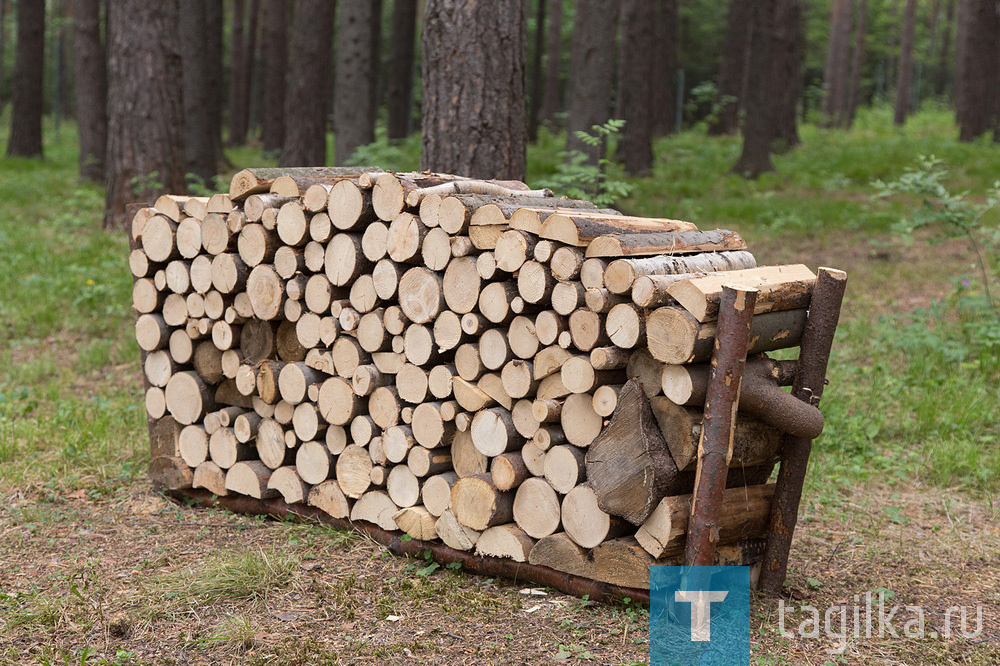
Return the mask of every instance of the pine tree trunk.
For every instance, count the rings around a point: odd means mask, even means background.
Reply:
[[[898,127],[903,125],[912,108],[912,92],[914,63],[913,58],[916,16],[916,0],[907,0],[905,8],[897,78],[896,97],[894,111],[894,122]]]
[[[621,27],[621,67],[622,75],[619,82],[619,98],[626,123],[620,146],[626,171],[631,175],[647,176],[652,169],[653,87],[656,67],[651,54],[657,50],[655,27],[656,21],[656,8],[647,0],[622,0]]]
[[[394,0],[393,7],[392,30],[386,92],[388,112],[387,133],[390,140],[406,139],[411,130],[414,59],[417,5],[416,0]]]
[[[576,131],[592,132],[592,126],[605,123],[609,118],[612,88],[616,73],[614,64],[619,0],[580,0],[576,6],[576,14],[574,22],[568,93],[567,151],[579,151],[587,155],[590,163],[596,164],[603,155],[605,146],[589,146],[574,135]]]
[[[233,7],[231,33],[230,62],[230,69],[228,93],[228,129],[227,146],[240,145],[243,141],[240,137],[245,138],[245,130],[241,130],[240,124],[241,112],[238,107],[243,96],[241,88],[244,80],[243,70],[247,65],[247,55],[245,29],[246,0],[233,0]]]
[[[335,141],[335,164],[345,164],[357,148],[374,141],[374,130],[377,113],[376,105],[378,62],[374,58],[372,43],[377,42],[381,20],[381,0],[369,0],[365,2],[349,2],[341,4],[338,19],[336,53],[336,78],[334,95]]]
[[[956,0],[947,0],[945,7],[945,15],[942,29],[936,80],[935,85],[935,93],[939,96],[944,96],[948,87],[952,39],[952,35],[954,28],[955,10]]]
[[[42,142],[43,82],[45,15],[45,3],[34,0],[21,0],[17,5],[17,36],[14,77],[11,129],[7,152],[8,156],[31,157],[40,157],[43,151]]]
[[[546,6],[547,0],[536,0],[536,17],[534,35],[531,75],[531,87],[528,136],[529,142],[534,142],[537,138],[537,130],[541,121],[540,116],[543,82],[542,63],[544,52],[546,16]]]
[[[845,128],[851,128],[855,119],[860,93],[860,87],[861,71],[864,65],[865,55],[865,45],[867,25],[867,0],[860,0],[857,17],[854,49],[852,55],[851,74],[848,92],[846,114],[843,124]]]
[[[107,72],[104,47],[101,41],[101,23],[100,0],[75,0],[73,8],[74,22],[74,38],[73,42],[77,97],[76,110],[80,146],[79,171],[81,178],[101,182],[104,178],[104,167],[107,143]]]
[[[263,148],[267,152],[275,152],[280,150],[284,139],[285,123],[284,114],[285,92],[285,79],[287,71],[287,16],[285,0],[265,0],[263,8],[262,53],[261,119]]]
[[[286,120],[285,139],[279,162],[280,166],[320,166],[326,163],[326,118],[328,107],[328,85],[332,63],[332,40],[334,25],[335,2],[328,0],[300,0],[296,5],[292,33],[295,37],[290,57],[285,113]]]
[[[563,4],[562,0],[546,0],[550,3],[547,12],[548,25],[545,51],[546,55],[544,95],[540,112],[540,118],[542,122],[551,123],[562,109],[562,97],[561,93],[562,79],[562,34]]]
[[[985,133],[996,128],[1000,103],[997,99],[997,92],[1000,88],[1000,68],[997,61],[997,55],[1000,50],[1000,20],[994,0],[966,0],[965,15],[964,40],[960,70],[961,103],[959,107],[960,141],[971,141]]]
[[[824,79],[826,91],[823,101],[822,110],[828,124],[832,126],[840,125],[844,120],[846,108],[848,65],[849,44],[851,31],[851,18],[852,0],[834,0],[830,25],[830,32],[825,66]]]
[[[108,96],[109,130],[105,227],[122,229],[127,223],[125,212],[127,203],[150,201],[163,192],[181,193],[185,192],[182,103],[176,87],[182,79],[181,62],[175,38],[179,22],[177,1],[169,0],[152,3],[145,0],[119,0],[110,6],[108,26]]]
[[[655,18],[654,25],[656,44],[653,51],[655,55],[652,98],[653,122],[653,136],[661,136],[672,133],[675,129],[676,109],[676,74],[678,59],[677,37],[678,33],[678,0],[657,0],[655,7]]]
[[[423,136],[421,168],[465,175],[478,178],[524,179],[526,168],[524,86],[524,2],[514,1],[499,3],[471,3],[460,0],[428,0],[425,13],[423,67]]]
[[[717,103],[720,109],[714,122],[709,123],[708,134],[712,136],[734,135],[740,130],[740,112],[746,105],[744,94],[748,77],[751,55],[752,37],[754,33],[753,21],[757,13],[752,3],[741,0],[730,0],[719,78]]]
[[[208,92],[208,111],[212,149],[217,172],[228,165],[223,151],[222,142],[222,116],[224,103],[223,31],[223,4],[214,0],[206,3],[205,7],[206,25],[206,41],[202,48],[205,52]]]
[[[0,114],[2,114],[6,103],[6,60],[5,56],[6,42],[6,12],[7,4],[6,0],[0,0]]]
[[[204,187],[212,187],[217,165],[212,134],[212,123],[210,118],[208,53],[203,47],[209,40],[205,5],[213,0],[179,0],[180,17],[179,28],[180,49],[182,62],[182,90],[184,121],[184,147],[186,171],[198,179]]]
[[[777,152],[786,152],[800,144],[798,129],[798,102],[803,91],[802,68],[805,46],[804,42],[803,5],[802,0],[778,0],[775,22],[775,41],[772,47],[774,53],[771,91],[778,91],[773,100],[774,136],[772,147]]]

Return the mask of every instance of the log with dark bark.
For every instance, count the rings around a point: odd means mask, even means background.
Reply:
[[[421,168],[436,171],[460,173],[476,178],[523,179],[526,168],[524,88],[524,3],[469,3],[456,0],[429,0],[426,7],[423,37],[423,131]],[[460,93],[462,104],[455,104]]]
[[[760,582],[761,589],[767,594],[776,595],[780,593],[786,576],[788,558],[811,449],[811,438],[787,437],[784,442],[782,456],[771,513],[768,536]],[[820,268],[799,359],[799,365],[792,391],[792,396],[817,407],[825,386],[827,365],[839,317],[847,277],[845,272],[827,268]]]
[[[285,105],[285,136],[279,163],[284,166],[322,165],[326,163],[326,119],[328,111],[328,86],[332,64],[332,41],[334,25],[335,2],[331,0],[301,0],[296,3],[292,32],[297,37],[290,56]]]
[[[699,450],[697,472],[685,547],[685,566],[709,566],[714,563],[716,547],[719,539],[723,493],[733,449],[733,437],[738,404],[757,292],[751,288],[725,286],[723,290],[718,332],[712,363],[712,374],[707,393]]]
[[[74,35],[73,39],[76,87],[76,111],[80,145],[79,166],[81,178],[103,182],[107,144],[108,121],[107,116],[107,71],[105,51],[101,38],[100,0],[75,0],[73,5]]]
[[[17,3],[17,36],[10,135],[6,155],[13,157],[41,157],[42,151],[43,73],[45,42],[45,2],[22,1]]]

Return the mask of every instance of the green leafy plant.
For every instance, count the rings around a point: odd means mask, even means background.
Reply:
[[[607,207],[626,197],[632,192],[633,186],[628,182],[607,177],[607,168],[612,162],[605,157],[600,158],[597,164],[593,164],[587,154],[579,150],[573,150],[560,153],[563,160],[556,166],[556,172],[548,182],[542,183],[558,194],[578,199],[589,199],[598,206]],[[575,136],[588,146],[601,148],[602,156],[606,151],[606,147],[621,131],[625,124],[624,120],[612,119],[603,124],[592,126],[591,132],[579,131],[575,132]]]
[[[902,219],[896,226],[896,230],[908,236],[918,229],[933,226],[939,231],[938,238],[965,237],[978,258],[979,268],[986,298],[990,306],[996,310],[997,305],[991,294],[991,262],[995,261],[996,245],[1000,238],[1000,227],[986,223],[988,214],[1000,205],[1000,180],[995,181],[981,201],[971,197],[969,191],[953,192],[944,184],[950,172],[942,160],[932,155],[920,155],[916,167],[907,168],[898,179],[888,182],[877,180],[873,184],[878,191],[877,196],[882,198],[902,194],[914,195],[922,198],[922,205],[913,215]]]

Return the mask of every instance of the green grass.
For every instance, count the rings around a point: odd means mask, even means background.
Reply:
[[[230,553],[221,553],[192,567],[160,577],[154,581],[153,588],[169,599],[186,603],[199,602],[212,603],[229,599],[243,599],[256,600],[266,598],[268,594],[287,585],[298,563],[293,557],[282,554],[268,554],[261,550]]]
[[[848,243],[858,256],[830,372],[831,384],[823,405],[827,420],[826,432],[816,443],[812,483],[851,483],[871,479],[993,492],[1000,486],[1000,437],[996,386],[1000,380],[996,313],[974,305],[968,288],[926,314],[896,300],[908,290],[946,294],[949,281],[970,272],[971,255],[937,262],[935,252],[922,251],[912,266],[904,242],[890,227],[917,204],[902,197],[874,201],[871,180],[895,178],[921,154],[934,153],[952,167],[952,187],[981,194],[996,176],[997,148],[989,143],[959,144],[950,114],[933,108],[915,115],[903,129],[892,128],[889,109],[866,110],[850,133],[803,125],[801,147],[774,158],[778,171],[751,182],[729,173],[741,146],[736,138],[708,138],[698,129],[657,141],[654,176],[632,180],[635,190],[621,208],[635,213],[691,219],[703,227],[730,226],[745,234],[752,248],[765,243],[768,261],[799,261],[798,248],[808,248],[819,264],[827,247]],[[61,140],[47,139],[45,160],[0,159],[0,457],[0,491],[31,486],[58,492],[82,487],[99,496],[144,475],[148,452],[137,349],[133,337],[125,234],[101,230],[102,188],[77,181],[75,130],[64,124]],[[383,141],[364,150],[357,160],[400,169],[418,167],[420,140],[415,136],[392,147]],[[555,171],[564,137],[544,131],[538,144],[529,147],[529,181],[543,181]],[[233,167],[273,163],[252,146],[228,151]],[[883,250],[895,255],[885,262],[860,260]],[[621,178],[619,167],[611,167],[611,177]]]

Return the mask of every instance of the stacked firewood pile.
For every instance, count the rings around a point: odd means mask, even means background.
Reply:
[[[248,169],[234,176],[229,192],[208,198],[165,196],[136,213],[132,224],[136,337],[143,352],[156,481],[172,489],[203,488],[218,496],[237,495],[311,505],[336,518],[364,521],[426,541],[440,540],[454,549],[534,564],[627,587],[648,587],[648,565],[680,562],[691,509],[700,433],[722,285],[738,284],[758,289],[750,349],[716,540],[719,563],[750,563],[760,560],[774,486],[768,483],[785,433],[812,438],[823,425],[818,413],[779,388],[792,382],[796,365],[769,359],[762,353],[799,344],[815,275],[803,265],[758,268],[740,235],[726,230],[700,231],[689,222],[628,216],[511,181],[483,181],[429,173],[393,173],[357,168]]]

